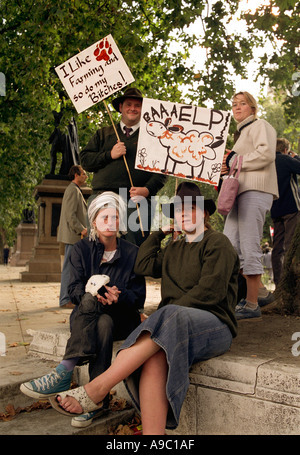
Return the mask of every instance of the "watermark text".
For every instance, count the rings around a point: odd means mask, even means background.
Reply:
[[[292,341],[296,341],[293,345],[291,350],[293,355],[294,356],[296,357],[300,355],[300,332],[294,332],[292,336]],[[299,340],[297,341],[295,340]]]
[[[6,96],[6,78],[4,73],[0,72],[0,96]]]
[[[5,333],[0,332],[0,356],[6,356],[6,338],[4,334]]]

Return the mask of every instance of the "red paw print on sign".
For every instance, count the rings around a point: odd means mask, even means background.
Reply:
[[[105,41],[103,40],[99,43],[98,43],[94,53],[95,56],[97,61],[99,61],[103,60],[108,61],[110,58],[110,54],[112,54],[112,49],[107,39]]]

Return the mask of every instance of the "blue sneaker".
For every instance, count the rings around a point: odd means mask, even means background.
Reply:
[[[247,301],[243,299],[239,302],[239,303],[235,308],[235,316],[237,320],[252,319],[252,318],[261,319],[261,312],[259,304],[255,309],[253,309],[247,306]]]
[[[73,370],[69,371],[66,369],[64,365],[58,365],[51,373],[36,379],[34,379],[28,382],[21,384],[20,389],[25,395],[35,398],[43,398],[52,396],[60,392],[70,389]]]
[[[270,292],[269,292],[267,296],[263,298],[262,297],[258,297],[258,305],[261,307],[265,306],[271,303],[275,300],[274,294]]]
[[[235,312],[239,311],[244,305],[245,305],[246,301],[245,299],[241,299],[237,305],[235,307]]]
[[[97,410],[80,415],[77,416],[72,418],[71,424],[73,427],[82,428],[91,425],[94,419],[103,416],[109,412],[109,408],[107,407],[101,407],[103,408]]]

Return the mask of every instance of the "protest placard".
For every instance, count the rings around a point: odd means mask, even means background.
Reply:
[[[139,139],[135,165],[137,169],[189,179],[214,185],[218,185],[231,116],[229,112],[170,102],[144,98],[142,109]]]
[[[134,81],[133,77],[112,36],[107,34],[107,36],[71,58],[57,67],[55,69],[78,113],[80,113],[106,98]]]

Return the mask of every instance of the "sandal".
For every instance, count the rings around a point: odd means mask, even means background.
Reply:
[[[52,407],[57,411],[65,415],[72,416],[78,416],[85,413],[97,410],[103,406],[103,402],[96,404],[90,399],[86,392],[84,387],[82,386],[77,388],[63,392],[61,392],[53,397],[49,397],[49,401]],[[82,408],[82,413],[72,413],[65,410],[57,399],[58,395],[62,399],[68,397],[72,397],[76,399]]]

